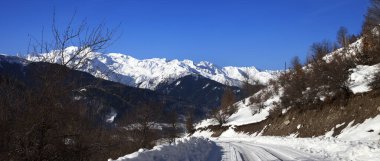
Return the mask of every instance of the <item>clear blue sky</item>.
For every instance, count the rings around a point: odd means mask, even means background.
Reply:
[[[90,23],[97,23],[105,21],[110,28],[115,27],[121,23],[119,30],[121,37],[106,51],[124,53],[140,59],[156,57],[164,57],[170,59],[190,59],[196,61],[206,60],[221,66],[231,65],[236,66],[255,66],[261,69],[282,69],[285,61],[289,61],[293,56],[297,55],[303,58],[307,55],[309,47],[312,43],[326,39],[335,40],[336,32],[340,26],[346,26],[350,33],[359,33],[363,19],[369,0],[244,0],[110,0],[0,0],[0,53],[12,54],[19,53],[25,53],[28,45],[28,34],[38,37],[43,27],[47,28],[51,25],[54,7],[59,22],[64,24],[75,11],[77,11],[77,19],[87,18]]]

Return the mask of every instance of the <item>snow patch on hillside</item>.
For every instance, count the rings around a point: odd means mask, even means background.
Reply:
[[[196,129],[206,127],[212,125],[218,125],[218,122],[214,119],[207,119],[203,120],[195,125],[195,127]]]
[[[371,89],[369,85],[372,81],[374,77],[374,75],[378,72],[379,68],[379,64],[370,66],[364,65],[359,65],[355,68],[351,69],[352,72],[349,79],[349,86],[351,90],[354,94],[358,93],[362,93],[370,91]]]
[[[198,130],[195,132],[190,136],[196,137],[200,137],[211,138],[211,137],[213,133],[213,132],[209,130],[205,130],[201,131],[202,130]]]
[[[254,123],[262,121],[266,119],[269,115],[270,110],[274,108],[276,104],[280,102],[280,96],[282,95],[283,91],[281,88],[278,92],[275,92],[273,86],[267,86],[267,87],[261,90],[252,96],[249,97],[237,102],[232,106],[237,106],[237,111],[230,116],[228,117],[227,122],[222,126],[237,126]],[[271,95],[271,97],[265,100],[262,105],[260,105],[256,103],[252,103],[251,100],[252,99],[260,97],[266,92],[279,93],[277,94]],[[211,125],[218,125],[218,122],[214,119],[206,119],[195,125],[196,129],[200,128],[204,128]]]
[[[348,126],[344,129],[342,130],[341,134],[336,137],[341,139],[348,140],[367,140],[380,141],[380,115],[377,116],[373,118],[370,118],[366,119],[363,123],[352,126]]]
[[[274,106],[275,102],[279,102],[281,98],[277,95],[275,95],[268,99],[263,103],[264,107],[263,106],[261,110],[258,104],[251,104],[249,101],[250,97],[246,99],[244,100],[246,101],[240,101],[234,105],[238,106],[238,111],[230,116],[226,125],[237,125],[237,126],[241,125],[254,123],[262,121],[266,119],[269,115],[269,111],[274,108]],[[260,92],[256,94],[253,97],[258,94],[260,94]]]

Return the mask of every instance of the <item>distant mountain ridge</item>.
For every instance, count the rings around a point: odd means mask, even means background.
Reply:
[[[92,75],[113,81],[119,82],[130,86],[155,90],[159,84],[166,83],[170,83],[182,77],[189,75],[199,75],[229,86],[240,86],[242,82],[247,80],[252,84],[256,81],[260,83],[265,84],[271,79],[275,78],[278,72],[272,71],[260,71],[253,67],[234,67],[230,66],[226,67],[220,67],[209,62],[203,61],[196,63],[190,60],[185,60],[181,61],[176,59],[172,60],[168,60],[164,58],[156,58],[140,60],[124,54],[118,53],[111,53],[105,54],[94,52],[92,52],[88,55],[89,63],[83,65],[79,70],[91,73]],[[52,53],[46,53],[39,56],[28,56],[27,59],[33,61],[37,61],[41,60],[41,56],[50,60],[50,62],[56,63],[62,61]],[[67,47],[64,52],[67,57],[79,48],[76,47]]]
[[[121,83],[105,80],[95,77],[88,72],[73,70],[61,65],[43,62],[34,62],[15,56],[0,55],[0,78],[3,76],[23,83],[25,88],[38,90],[37,85],[45,82],[41,78],[47,70],[54,73],[66,69],[70,72],[64,77],[66,81],[62,81],[59,86],[63,86],[68,85],[63,82],[73,82],[70,87],[73,91],[72,96],[75,101],[83,101],[90,105],[95,105],[96,116],[98,120],[109,122],[123,118],[123,114],[130,109],[134,109],[139,106],[139,102],[162,102],[164,107],[164,113],[174,109],[178,114],[183,115],[191,111],[194,116],[194,120],[199,120],[204,119],[209,112],[220,105],[220,100],[223,94],[226,89],[233,89],[237,99],[241,99],[241,93],[239,87],[230,87],[210,79],[204,77],[200,75],[188,75],[180,78],[170,83],[165,82],[158,85],[155,91],[128,86]],[[46,80],[54,80],[54,77],[49,74]],[[96,105],[97,102],[101,106]]]

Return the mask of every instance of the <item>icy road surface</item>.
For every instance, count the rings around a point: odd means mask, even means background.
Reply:
[[[244,141],[222,141],[214,140],[218,145],[222,147],[222,161],[274,161],[278,160],[282,161],[291,160],[306,161],[321,160],[321,158],[316,157],[294,149],[290,147],[283,146],[277,145],[264,144],[252,143]]]

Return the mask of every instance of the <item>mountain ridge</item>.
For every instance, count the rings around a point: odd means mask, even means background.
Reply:
[[[97,52],[91,52],[88,56],[88,63],[82,65],[79,70],[90,73],[95,76],[104,78],[108,80],[119,82],[131,86],[155,90],[158,85],[164,82],[169,83],[188,75],[197,74],[226,85],[231,86],[241,86],[242,82],[247,81],[252,84],[258,83],[265,84],[271,79],[275,78],[277,71],[260,71],[253,67],[234,67],[232,66],[220,67],[210,62],[204,61],[197,63],[191,60],[186,59],[181,61],[177,59],[169,60],[165,58],[137,59],[129,55],[118,53],[109,53],[105,54]],[[52,52],[32,56],[28,54],[27,59],[31,61],[45,61],[47,60],[52,63],[58,63],[62,60],[56,56],[56,52],[52,51]],[[65,49],[64,53],[65,57],[70,57],[78,48],[73,46]]]

